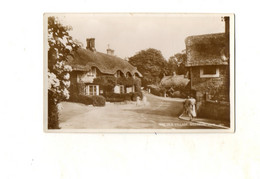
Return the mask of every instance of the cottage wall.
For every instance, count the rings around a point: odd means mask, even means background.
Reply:
[[[230,109],[229,102],[222,102],[221,99],[224,101],[228,101],[229,97],[229,77],[228,70],[229,72],[228,66],[224,65],[220,66],[215,66],[220,69],[219,70],[219,77],[209,78],[201,78],[200,75],[200,68],[199,66],[193,67],[190,69],[191,75],[191,89],[195,91],[196,93],[196,98],[197,102],[196,106],[198,115],[198,117],[208,117],[214,119],[225,120],[229,119],[230,115],[229,110],[230,112]],[[218,95],[219,98],[218,101],[209,99],[214,97],[214,95]]]
[[[197,91],[198,91],[204,94],[207,93],[212,96],[216,94],[217,93],[224,98],[228,98],[229,90],[229,77],[228,70],[229,72],[228,66],[224,65],[220,65],[215,67],[219,68],[219,77],[215,77],[203,78],[200,77],[200,68],[202,67],[196,66],[197,67],[192,67],[190,71],[191,73],[191,89]]]

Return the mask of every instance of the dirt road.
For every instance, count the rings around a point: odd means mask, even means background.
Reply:
[[[158,97],[150,94],[145,93],[147,100],[146,104],[141,103],[137,105],[135,102],[119,103],[107,103],[105,107],[99,107],[87,106],[83,104],[78,103],[62,102],[63,108],[60,117],[60,127],[63,129],[165,129],[178,128],[182,129],[199,128],[213,128],[208,126],[202,125],[195,125],[196,123],[188,121],[179,120],[178,117],[182,112],[183,106],[183,99]]]

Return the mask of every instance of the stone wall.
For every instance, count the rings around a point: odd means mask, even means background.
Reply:
[[[196,98],[197,102],[196,105],[198,117],[202,117],[220,120],[229,120],[230,118],[229,92],[229,71],[228,66],[224,65],[215,67],[219,68],[219,77],[209,78],[201,78],[200,75],[200,67],[193,67],[190,69],[191,77],[191,89],[195,91],[196,91]],[[218,100],[214,99],[214,100],[210,99],[215,97],[218,96]]]
[[[220,102],[210,101],[206,101],[201,105],[200,110],[200,114],[199,112],[198,116],[203,117],[205,117],[218,120],[225,120],[229,121],[230,119],[230,106],[228,102]]]
[[[201,93],[204,94],[206,93],[212,96],[217,95],[221,96],[223,98],[227,98],[222,100],[224,100],[228,101],[229,95],[229,71],[228,66],[224,65],[214,66],[219,69],[219,77],[207,78],[201,78],[200,75],[200,68],[202,67],[191,67],[190,71],[191,75],[191,89]]]

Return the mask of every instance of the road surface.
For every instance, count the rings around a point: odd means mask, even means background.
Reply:
[[[168,98],[158,97],[151,94],[145,93],[147,99],[147,103],[141,103],[137,105],[137,102],[114,103],[107,103],[105,107],[97,107],[89,106],[82,104],[78,103],[64,102],[62,104],[63,108],[61,112],[60,119],[60,127],[63,129],[203,129],[222,128],[221,126],[215,125],[208,125],[211,123],[201,123],[195,119],[193,122],[178,119],[178,116],[182,113],[183,107],[183,99],[173,98]]]

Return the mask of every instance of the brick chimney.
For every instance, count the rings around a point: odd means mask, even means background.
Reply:
[[[88,38],[90,39],[86,39],[87,43],[87,45],[86,49],[90,50],[94,52],[96,51],[95,46],[95,38]]]
[[[107,54],[110,55],[114,55],[114,50],[109,48],[109,43],[108,45]]]
[[[226,35],[228,35],[229,37],[230,29],[230,17],[229,16],[225,16],[224,18],[225,24],[225,31]]]
[[[230,54],[229,55],[230,45],[229,39],[230,35],[230,17],[229,16],[225,16],[224,18],[225,24],[225,28],[226,42],[226,54],[228,58]]]

